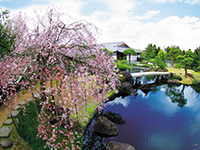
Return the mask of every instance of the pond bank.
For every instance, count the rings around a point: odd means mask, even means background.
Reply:
[[[172,73],[181,77],[182,79],[182,81],[179,81],[179,83],[188,85],[197,84],[198,84],[199,81],[200,84],[200,72],[196,72],[190,69],[188,69],[188,73],[192,75],[192,76],[185,77],[185,70],[183,69],[179,69],[171,67],[167,67],[168,72],[172,72]],[[195,83],[195,79],[197,82],[197,83]]]

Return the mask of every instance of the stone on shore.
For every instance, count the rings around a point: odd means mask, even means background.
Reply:
[[[0,128],[0,138],[8,138],[10,135],[13,129],[13,127],[4,126]]]
[[[13,145],[13,141],[10,139],[4,139],[0,141],[0,145],[4,148],[11,148]]]
[[[135,150],[135,148],[131,145],[126,143],[122,143],[115,141],[110,141],[107,146],[106,149],[107,150]]]
[[[132,86],[134,82],[132,75],[128,72],[125,71],[122,73],[124,77],[125,77],[127,82],[129,82]]]
[[[119,130],[118,129],[116,125],[105,117],[100,116],[96,121],[96,122],[93,128],[94,128],[94,131],[99,134],[101,134],[107,136],[117,136]]]

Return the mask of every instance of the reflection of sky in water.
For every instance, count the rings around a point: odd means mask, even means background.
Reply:
[[[147,96],[140,90],[138,90],[138,95],[135,99],[134,96],[128,96],[123,99],[120,97],[109,103],[105,108],[105,112],[108,110],[116,113],[120,113],[122,117],[127,123],[123,126],[119,126],[119,134],[116,140],[118,141],[125,142],[131,144],[136,147],[136,149],[160,150],[165,149],[175,150],[194,149],[200,149],[200,97],[196,96],[199,95],[189,86],[185,86],[184,92],[184,96],[187,100],[186,104],[183,108],[179,107],[177,102],[173,103],[172,102],[169,96],[166,95],[166,89],[168,88],[167,84],[159,87],[159,90],[155,93],[149,92]],[[182,85],[175,88],[180,91],[184,88]]]

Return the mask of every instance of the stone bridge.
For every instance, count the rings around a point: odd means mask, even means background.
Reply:
[[[140,72],[138,73],[131,73],[132,77],[136,77],[149,76],[156,75],[154,76],[159,75],[168,75],[171,73],[169,72]]]

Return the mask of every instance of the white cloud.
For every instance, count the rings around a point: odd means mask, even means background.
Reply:
[[[185,0],[185,3],[192,4],[190,5],[199,4],[200,2],[200,0]]]
[[[10,2],[14,0],[0,0],[0,2],[10,1]]]
[[[132,13],[126,12],[125,14],[121,14],[115,17],[115,13],[112,13],[104,11],[97,11],[90,15],[92,16],[87,16],[86,19],[98,26],[102,31],[102,38],[98,41],[103,42],[124,41],[131,46],[135,48],[145,49],[146,46],[150,43],[156,44],[156,45],[161,47],[165,46],[178,45],[182,49],[186,50],[191,49],[193,50],[200,45],[199,41],[200,33],[200,22],[199,18],[186,16],[182,18],[175,16],[168,17],[163,19],[156,22],[147,22],[145,23],[140,20],[143,19],[149,19],[159,13],[159,11],[151,11],[147,12],[142,16],[136,16]]]
[[[99,1],[106,3],[110,11],[118,12],[123,13],[121,12],[126,12],[131,10],[138,4],[133,0],[117,0],[119,1],[113,0],[96,0]]]
[[[51,3],[55,2],[54,3],[61,7],[66,7],[70,9],[69,13],[81,20],[84,19],[92,23],[101,29],[102,33],[99,43],[104,42],[121,41],[125,41],[129,45],[135,48],[144,49],[150,43],[156,44],[156,45],[161,47],[161,48],[173,45],[181,46],[179,47],[186,50],[190,49],[194,50],[195,48],[200,46],[199,38],[200,36],[200,22],[199,18],[195,17],[186,16],[182,18],[175,16],[171,16],[158,21],[152,21],[151,18],[155,16],[161,12],[158,10],[153,10],[145,12],[140,16],[134,14],[134,8],[139,4],[132,0],[120,0],[116,2],[115,0],[97,0],[105,3],[108,9],[104,10],[100,10],[92,12],[89,16],[83,15],[81,14],[81,10],[86,4],[80,0],[51,0]],[[26,7],[24,12],[29,12],[33,7]]]
[[[192,5],[200,3],[200,0],[148,0],[151,1],[159,3],[165,3],[170,2],[168,3],[182,2]]]
[[[178,2],[182,2],[184,0],[148,0],[151,1],[159,3],[164,3],[168,2],[173,3]]]
[[[160,11],[158,10],[150,10],[152,11],[148,11],[142,16],[136,16],[138,15],[134,16],[134,19],[141,20],[145,19],[149,19],[156,15],[160,13]]]

